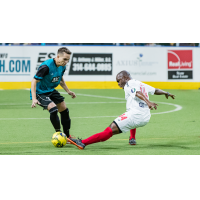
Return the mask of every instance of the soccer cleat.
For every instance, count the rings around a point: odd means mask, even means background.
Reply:
[[[68,141],[72,144],[76,146],[81,150],[83,150],[85,148],[85,144],[82,143],[82,140],[78,139],[68,138]]]
[[[129,144],[132,145],[136,145],[136,141],[133,137],[132,139],[129,139]]]
[[[69,136],[70,140],[71,138],[76,139],[76,137],[71,135]],[[67,137],[67,144],[72,144],[68,139]]]

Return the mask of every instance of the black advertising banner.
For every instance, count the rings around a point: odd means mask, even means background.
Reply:
[[[69,71],[69,75],[112,75],[112,54],[108,54],[92,53],[74,53],[72,59]]]
[[[193,71],[168,71],[168,79],[193,79]]]

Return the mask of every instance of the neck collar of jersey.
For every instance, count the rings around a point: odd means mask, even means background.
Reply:
[[[57,68],[57,66],[55,60],[55,58],[53,58],[54,63]]]
[[[129,86],[128,82],[134,79],[130,79],[125,85],[125,86],[129,87]]]
[[[129,87],[128,83],[129,81],[124,85],[128,87]]]

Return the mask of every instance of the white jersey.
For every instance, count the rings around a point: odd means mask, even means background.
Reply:
[[[126,85],[124,87],[125,94],[125,98],[127,101],[126,107],[127,111],[123,114],[114,120],[114,122],[122,132],[126,132],[132,129],[145,126],[149,121],[151,116],[150,111],[147,104],[142,100],[137,97],[136,94],[137,91],[141,91],[146,97],[148,100],[149,98],[149,94],[154,94],[156,89],[152,87],[139,81],[133,79],[129,81],[128,81]]]
[[[150,113],[150,109],[149,109],[147,104],[142,100],[136,96],[136,92],[139,91],[143,93],[146,97],[148,100],[149,98],[149,94],[153,95],[155,92],[155,88],[152,87],[137,80],[131,79],[133,80],[128,81],[124,88],[125,93],[125,97],[126,101],[127,101],[126,106],[127,111],[132,111],[135,113],[146,113],[146,112]]]

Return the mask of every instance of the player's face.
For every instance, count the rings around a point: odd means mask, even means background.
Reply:
[[[64,66],[68,63],[70,59],[70,55],[66,53],[61,53],[63,54],[60,54],[57,56],[58,62],[57,64],[60,66]]]
[[[119,86],[119,87],[124,89],[124,87],[127,82],[126,78],[122,75],[117,75],[116,80]]]

